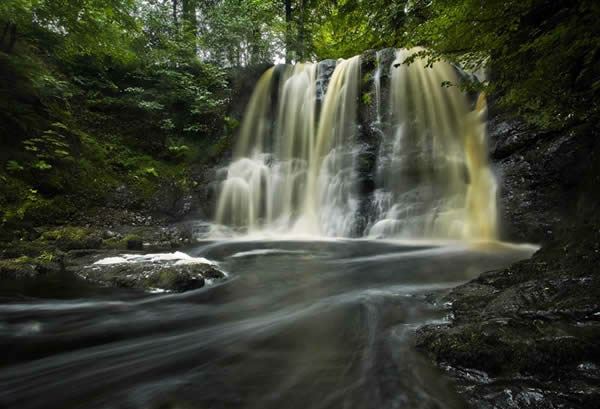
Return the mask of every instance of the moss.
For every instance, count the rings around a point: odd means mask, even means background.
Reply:
[[[140,236],[136,234],[127,234],[121,241],[125,243],[126,243],[129,241],[138,240],[142,240]]]
[[[58,229],[45,232],[41,235],[41,240],[70,240],[68,241],[82,240],[89,236],[94,231],[88,228],[71,226],[67,226]]]
[[[0,278],[5,279],[16,279],[20,278],[33,277],[37,275],[36,270],[36,264],[34,259],[30,257],[26,256],[22,256],[17,258],[12,259],[0,260]]]
[[[362,96],[362,100],[363,104],[368,105],[370,105],[372,102],[372,97],[370,93],[368,92],[364,92]]]
[[[129,234],[124,237],[121,241],[121,247],[124,248],[131,250],[141,250],[143,247],[143,242],[142,238],[138,235],[134,234]]]
[[[166,268],[159,271],[158,275],[157,288],[172,288],[177,279],[177,271],[170,269]]]
[[[72,199],[65,196],[59,196],[51,199],[39,198],[33,202],[26,203],[24,213],[24,218],[33,222],[38,225],[49,224],[67,223],[70,219],[78,210],[76,203],[73,203]]]
[[[14,265],[19,265],[32,264],[36,261],[32,258],[28,256],[24,255],[22,256],[11,260],[7,260],[8,263]]]
[[[107,239],[103,240],[102,244],[102,248],[109,249],[126,249],[127,242],[122,239],[110,238],[111,239]]]
[[[372,72],[368,72],[364,74],[362,78],[362,84],[365,85],[369,83],[369,81],[373,78],[373,74]]]
[[[40,242],[47,242],[51,243],[59,249],[64,251],[78,249],[89,249],[100,248],[102,244],[102,240],[100,234],[97,230],[81,227],[71,226],[67,226],[57,229],[44,232],[37,241]]]

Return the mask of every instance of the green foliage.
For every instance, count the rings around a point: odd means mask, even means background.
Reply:
[[[409,44],[430,47],[421,54],[433,61],[442,58],[448,58],[459,63],[468,69],[490,68],[492,73],[487,90],[498,94],[503,105],[517,111],[534,125],[544,128],[563,128],[598,117],[600,104],[600,29],[596,22],[600,16],[600,5],[597,1],[585,0],[575,2],[568,0],[487,1],[477,0],[463,0],[459,1],[441,0],[430,2],[421,0],[414,2],[425,19],[407,31],[406,39]]]
[[[42,251],[42,253],[37,257],[38,261],[42,262],[43,263],[51,263],[55,261],[56,259],[56,255],[53,253],[46,251]]]
[[[225,133],[230,134],[232,134],[238,130],[240,126],[240,122],[235,118],[226,115],[224,118],[225,128]]]
[[[33,224],[64,223],[107,203],[117,187],[124,185],[132,192],[131,206],[149,206],[163,183],[186,190],[192,185],[187,176],[188,168],[193,161],[210,160],[207,149],[223,134],[225,111],[229,93],[226,72],[206,58],[201,39],[194,31],[194,8],[214,6],[213,2],[186,1],[186,11],[178,10],[178,24],[173,21],[170,2],[159,0],[79,0],[70,2],[49,0],[12,0],[0,2],[0,34],[7,27],[0,43],[0,201],[0,219],[3,229]],[[13,25],[16,29],[15,44],[9,47]]]
[[[403,0],[327,0],[316,3],[315,20],[312,37],[312,46],[317,59],[332,58],[348,58],[361,53],[368,49],[378,49],[398,45],[401,41],[407,17],[404,10],[411,1]]]
[[[362,96],[362,103],[366,105],[367,105],[371,104],[372,100],[372,97],[370,93],[368,92],[364,92]]]
[[[30,152],[35,156],[36,160],[30,165],[37,169],[42,170],[52,169],[53,165],[50,163],[58,163],[66,161],[70,161],[73,159],[70,153],[71,146],[68,141],[69,137],[65,135],[69,133],[68,127],[61,122],[56,122],[51,125],[51,128],[46,130],[38,137],[30,138],[23,141],[24,150]]]
[[[4,16],[3,20],[16,25],[18,31],[31,42],[52,48],[60,58],[67,59],[82,55],[93,55],[100,58],[109,58],[115,61],[124,62],[134,57],[128,48],[128,43],[138,30],[138,23],[133,16],[136,5],[136,0],[89,0],[67,1],[43,0],[12,0],[0,3],[0,16]]]
[[[143,168],[143,174],[148,175],[155,176],[153,177],[158,177],[158,173],[154,167]]]
[[[7,171],[12,172],[16,172],[24,170],[24,167],[20,165],[17,161],[11,160],[10,159],[7,163],[6,167]]]
[[[238,66],[243,65],[258,64],[266,61],[270,62],[275,55],[283,57],[283,34],[285,28],[280,16],[282,9],[280,0],[251,0],[247,1],[231,0],[217,1],[214,6],[205,8],[206,18],[206,23],[200,27],[201,37],[201,46],[209,55],[209,59],[220,64],[224,60],[230,64]]]

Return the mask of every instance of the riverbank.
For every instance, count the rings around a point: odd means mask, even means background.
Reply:
[[[597,341],[600,337],[600,277],[597,272],[600,261],[600,235],[598,229],[590,228],[588,234],[579,236],[579,241],[555,241],[545,246],[530,259],[516,263],[507,268],[483,273],[477,278],[452,290],[436,302],[445,306],[451,318],[448,324],[423,326],[417,332],[417,346],[429,356],[442,370],[455,379],[458,390],[473,408],[592,408],[600,401],[600,347]]]
[[[68,273],[88,282],[90,285],[104,287],[134,289],[150,292],[181,292],[199,288],[216,279],[222,279],[227,276],[208,260],[191,257],[182,251],[193,242],[193,224],[183,223],[168,225],[152,225],[148,222],[143,226],[116,225],[109,228],[86,226],[40,227],[36,228],[37,237],[0,244],[0,280],[10,283],[12,289],[34,285],[36,281],[42,281]]]

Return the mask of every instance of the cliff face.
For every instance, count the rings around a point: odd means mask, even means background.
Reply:
[[[491,155],[501,182],[500,200],[505,237],[509,240],[545,243],[561,239],[562,231],[574,224],[589,223],[595,218],[598,201],[598,184],[600,173],[598,166],[598,151],[599,145],[597,125],[589,124],[561,132],[545,133],[526,129],[523,124],[513,119],[507,119],[507,114],[495,113],[492,109],[489,127]]]

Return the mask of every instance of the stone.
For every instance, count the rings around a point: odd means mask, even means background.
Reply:
[[[84,279],[101,286],[136,289],[152,292],[185,292],[203,287],[207,279],[212,280],[218,280],[226,278],[225,274],[214,265],[201,259],[194,259],[182,253],[131,254],[105,253],[93,254],[75,261],[68,269]]]

